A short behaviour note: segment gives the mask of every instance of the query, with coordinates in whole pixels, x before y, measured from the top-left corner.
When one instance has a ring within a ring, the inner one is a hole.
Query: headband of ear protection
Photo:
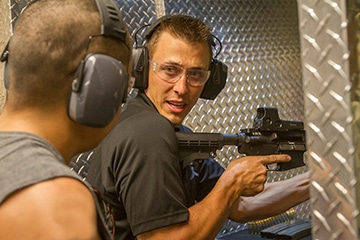
[[[218,95],[225,86],[227,77],[227,66],[223,63],[216,59],[217,53],[215,57],[211,59],[210,68],[209,66],[210,74],[209,79],[208,79],[200,96],[200,98],[212,100]],[[146,89],[148,85],[149,59],[147,46],[143,45],[144,46],[136,46],[133,50],[133,71],[132,75],[135,77],[135,81],[134,88],[142,89]],[[145,27],[149,27],[148,28],[145,33],[145,39],[150,39],[157,28],[160,26],[161,22],[171,19],[174,16],[170,15],[166,15],[156,20],[154,23],[139,28],[139,30]],[[217,40],[221,46],[220,40],[214,36],[212,37]],[[184,15],[184,17],[192,18],[192,17]]]
[[[90,53],[82,60],[75,74],[69,99],[68,110],[68,114],[71,119],[83,125],[91,127],[104,127],[109,124],[118,111],[120,105],[126,101],[128,85],[128,75],[121,61],[107,55]],[[98,9],[101,20],[101,24],[100,35],[107,36],[119,39],[126,44],[126,26],[122,19],[118,6],[114,0],[94,0]],[[9,86],[9,77],[6,68],[9,54],[8,47],[8,43],[1,57],[1,61],[5,61],[4,80],[7,90]],[[127,46],[130,50],[130,46],[126,45]]]

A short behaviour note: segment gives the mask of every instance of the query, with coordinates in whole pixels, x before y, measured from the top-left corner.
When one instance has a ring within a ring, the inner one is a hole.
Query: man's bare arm
[[[234,204],[234,205],[229,216],[230,219],[237,222],[245,222],[262,219],[282,213],[294,206],[295,206],[309,199],[310,172],[307,172],[285,180],[265,184],[264,191],[253,197],[240,197],[238,202]]]
[[[25,188],[16,192],[7,198],[0,206],[0,236],[4,239],[68,239],[99,239],[97,228],[96,211],[94,201],[91,194],[84,184],[74,179],[61,177],[39,183]]]

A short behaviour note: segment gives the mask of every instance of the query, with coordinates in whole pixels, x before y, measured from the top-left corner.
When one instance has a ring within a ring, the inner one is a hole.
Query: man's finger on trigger
[[[282,155],[270,155],[263,158],[261,160],[265,166],[266,165],[276,163],[287,162],[291,160],[291,158],[290,156],[285,154],[280,154]]]
[[[276,156],[276,160],[278,160],[275,162],[287,162],[291,160],[291,156],[286,154],[277,154],[279,155],[274,155],[272,156]]]

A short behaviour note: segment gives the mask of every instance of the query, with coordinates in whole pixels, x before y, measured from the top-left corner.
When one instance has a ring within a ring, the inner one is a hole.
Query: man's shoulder
[[[146,129],[150,131],[155,130],[153,131],[165,130],[163,129],[169,130],[174,128],[170,121],[159,113],[151,102],[144,96],[139,96],[129,102],[127,107],[121,114],[120,118],[115,131],[129,131],[132,135],[139,131]]]
[[[120,117],[120,121],[123,119],[125,119],[134,115],[143,115],[156,116],[160,116],[160,115],[150,100],[146,97],[144,93],[140,93],[138,96],[128,102],[126,107],[122,113]]]
[[[68,198],[70,199],[75,198],[79,198],[79,196],[83,196],[84,198],[88,198],[88,200],[92,200],[92,196],[90,191],[88,187],[79,179],[75,177],[65,176],[61,176],[45,180],[29,186],[17,192],[23,192],[23,194],[31,195],[36,198],[47,195],[46,196],[53,199],[55,201],[58,196],[62,196],[62,198]]]
[[[4,168],[0,170],[2,178],[0,178],[0,185],[3,186],[0,190],[0,203],[11,194],[15,192],[37,183],[42,182],[59,177],[67,176],[81,180],[77,174],[69,170],[60,154],[49,144],[40,138],[26,134],[10,134],[11,139],[18,139],[22,137],[15,146],[11,146],[7,147],[3,145],[4,141],[0,141],[0,147],[2,154],[1,163]]]
[[[67,208],[78,205],[95,211],[94,198],[89,187],[80,180],[76,178],[64,176],[60,176],[29,185],[23,188],[18,190],[7,197],[1,206],[14,205],[19,209],[24,208],[31,205],[34,209],[38,207],[42,209],[42,214],[52,210]]]
[[[98,146],[94,151],[94,154],[107,154],[115,149],[129,149],[129,145],[132,148],[142,148],[142,152],[144,151],[143,147],[156,142],[159,144],[161,143],[176,142],[175,129],[172,123],[166,118],[159,113],[149,100],[143,97],[137,97],[127,103],[129,104],[122,113],[119,121],[115,127]],[[125,154],[122,150],[121,155]]]
[[[129,116],[123,118],[110,133],[102,142],[106,144],[113,141],[120,143],[121,142],[128,142],[134,140],[139,141],[156,140],[153,138],[163,138],[166,134],[166,136],[175,135],[175,128],[168,119],[158,113],[158,112],[149,111],[145,111],[134,113]]]
[[[64,229],[75,229],[70,227],[77,224],[81,227],[82,222],[89,227],[91,223],[96,221],[96,213],[94,201],[90,191],[83,183],[74,178],[62,177],[52,179],[46,180],[23,188],[15,192],[11,195],[1,204],[0,211],[0,223],[8,224],[13,223],[17,228],[30,231],[29,236],[37,233],[45,236],[52,233],[40,227],[46,225],[55,232],[58,226]],[[94,224],[91,228],[97,226]],[[20,215],[21,218],[15,217]]]

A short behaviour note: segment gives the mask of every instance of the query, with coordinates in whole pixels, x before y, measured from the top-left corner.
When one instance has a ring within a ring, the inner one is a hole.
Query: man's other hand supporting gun
[[[234,134],[208,133],[200,133],[178,132],[176,133],[179,143],[180,154],[183,167],[195,160],[202,160],[216,156],[216,151],[221,149],[226,145],[233,145],[238,147],[238,152],[249,156],[279,154],[287,154],[291,156],[292,161],[284,163],[278,163],[274,168],[269,166],[269,170],[282,171],[304,166],[303,155],[306,150],[306,137],[303,122],[297,121],[293,121],[281,120],[278,115],[278,110],[275,108],[258,108],[256,117],[254,118],[253,128],[243,129],[238,133]]]

